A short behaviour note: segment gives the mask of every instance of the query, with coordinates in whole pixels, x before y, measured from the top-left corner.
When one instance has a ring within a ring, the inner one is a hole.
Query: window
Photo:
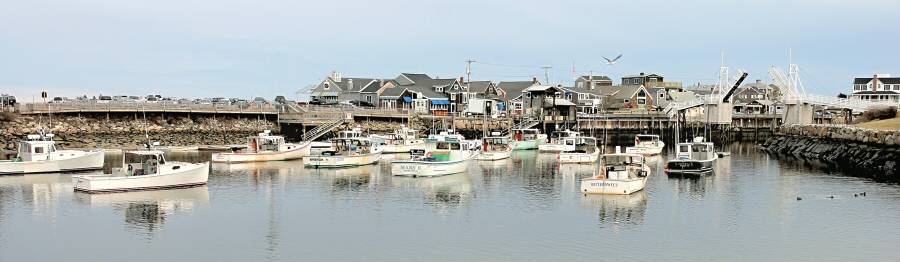
[[[371,103],[372,101],[372,97],[371,95],[367,95],[366,98],[367,98],[367,102]]]
[[[642,98],[639,98],[637,101],[637,103],[642,105],[645,104],[646,104],[646,99]]]
[[[624,99],[624,103],[629,103],[630,101],[630,99]]]
[[[584,82],[578,82],[576,86],[578,87],[576,88],[583,88],[584,84]]]
[[[894,84],[894,89],[892,90],[898,91],[896,90],[900,90],[900,84],[896,84],[895,86]]]
[[[569,100],[573,99],[572,98],[572,94],[570,93],[566,95],[566,99]]]
[[[34,147],[34,153],[37,154],[41,154],[45,152],[44,149],[44,147]]]
[[[665,93],[660,92],[659,94],[659,98],[665,98]]]
[[[443,92],[443,87],[436,87],[435,90],[437,92]]]
[[[330,89],[330,85],[327,83],[324,84],[324,89],[326,90]]]

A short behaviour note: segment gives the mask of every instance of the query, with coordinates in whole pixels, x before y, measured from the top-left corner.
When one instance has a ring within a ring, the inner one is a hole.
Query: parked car
[[[114,100],[113,99],[111,96],[104,96],[100,95],[97,102],[100,103],[109,103]]]
[[[351,104],[357,107],[369,107],[367,108],[375,107],[375,105],[371,103],[364,101],[350,101],[350,105]]]
[[[278,95],[280,96],[276,96],[274,100],[277,103],[281,104],[285,104],[286,102],[286,98],[284,96]]]

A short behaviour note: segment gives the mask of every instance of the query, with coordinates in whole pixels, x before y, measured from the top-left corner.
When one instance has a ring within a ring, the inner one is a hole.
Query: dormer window
[[[443,92],[443,87],[435,87],[435,91],[438,92]]]

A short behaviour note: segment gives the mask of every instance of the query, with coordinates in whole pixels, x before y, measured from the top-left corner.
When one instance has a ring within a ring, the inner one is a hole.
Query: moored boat
[[[28,135],[25,140],[19,142],[18,147],[17,156],[9,160],[4,160],[0,161],[0,175],[5,174],[19,174],[63,172],[74,171],[97,170],[102,168],[104,163],[104,152],[100,151],[58,150],[52,134],[39,134],[37,135]]]
[[[551,152],[556,153],[560,152],[565,151],[575,150],[575,144],[566,144],[566,140],[564,138],[580,136],[580,133],[576,131],[566,130],[562,130],[560,131],[554,131],[551,137],[550,143],[539,145],[538,148],[539,152]],[[569,142],[573,142],[570,139]]]
[[[538,146],[546,143],[547,138],[546,134],[541,134],[538,129],[512,129],[512,136],[515,141],[515,145],[514,150],[533,150],[538,149]]]
[[[627,195],[644,189],[651,170],[646,164],[644,160],[644,156],[637,154],[617,153],[603,155],[601,159],[601,168],[598,175],[592,177],[584,178],[581,183],[581,192],[588,194],[612,194]]]
[[[435,143],[434,149],[430,150],[413,150],[410,155],[410,159],[406,160],[395,160],[391,162],[392,175],[397,176],[425,177],[446,175],[465,172],[472,157],[477,154],[477,148],[468,143],[460,141],[440,141]]]
[[[379,144],[382,150],[382,153],[408,153],[414,149],[425,149],[425,140],[419,139],[418,136],[418,131],[404,126],[400,129],[395,131],[394,133],[383,135],[372,135],[369,137],[378,144]]]
[[[626,147],[626,153],[646,155],[647,156],[660,155],[665,146],[665,142],[661,141],[659,135],[651,135],[642,134],[635,136],[634,145],[633,147]]]
[[[564,143],[574,145],[574,149],[560,152],[558,156],[559,163],[563,164],[572,163],[592,163],[596,162],[600,154],[600,149],[597,145],[597,139],[592,137],[569,137],[567,138],[563,138]]]
[[[696,137],[692,142],[676,144],[676,157],[667,161],[665,170],[668,175],[694,175],[711,173],[718,156],[714,149],[714,144],[711,142],[705,142],[703,137]]]
[[[451,129],[443,131],[440,131],[436,133],[428,135],[425,142],[432,143],[443,141],[461,141],[466,140],[464,136],[455,132],[454,130]]]
[[[270,134],[269,130],[267,130],[255,136],[248,137],[247,147],[239,151],[212,154],[212,162],[221,163],[263,162],[264,161],[278,161],[298,159],[310,155],[311,146],[311,142],[305,142],[300,144],[286,143],[284,137]]]
[[[473,157],[476,160],[489,161],[493,161],[506,159],[511,156],[514,144],[509,137],[503,136],[490,136],[482,138],[480,152]],[[492,135],[499,135],[497,132]]]
[[[331,150],[321,152],[321,154],[308,156],[303,158],[304,166],[310,167],[321,168],[347,167],[374,164],[380,160],[381,156],[381,151],[378,145],[373,144],[371,140],[367,138],[357,137],[351,137],[347,138],[336,138],[332,139],[332,145]]]
[[[149,145],[147,150],[124,152],[122,167],[113,169],[111,174],[97,175],[77,175],[72,177],[75,191],[94,193],[161,189],[193,186],[207,184],[209,172],[209,162],[193,163],[167,161],[162,151],[154,150]]]

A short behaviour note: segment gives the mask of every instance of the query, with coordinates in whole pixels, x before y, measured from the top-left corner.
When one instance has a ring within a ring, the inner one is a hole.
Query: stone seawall
[[[800,158],[818,160],[839,169],[848,175],[871,178],[881,181],[900,182],[900,137],[900,131],[887,131],[857,128],[849,126],[829,125],[807,125],[803,126],[787,126],[779,128],[776,136],[770,138],[761,144],[762,148],[771,153],[794,156]]]
[[[137,148],[147,141],[145,137],[145,130],[151,140],[160,142],[161,146],[182,146],[242,144],[247,136],[266,130],[278,131],[278,127],[274,122],[262,120],[204,116],[148,116],[146,121],[141,118],[135,119],[132,114],[112,116],[108,119],[104,116],[87,116],[83,117],[58,115],[53,115],[53,127],[47,131],[54,134],[58,145],[63,148]],[[29,116],[21,115],[12,120],[0,122],[0,150],[16,150],[16,143],[29,134],[36,134],[42,124],[46,128],[49,122],[47,117]]]

